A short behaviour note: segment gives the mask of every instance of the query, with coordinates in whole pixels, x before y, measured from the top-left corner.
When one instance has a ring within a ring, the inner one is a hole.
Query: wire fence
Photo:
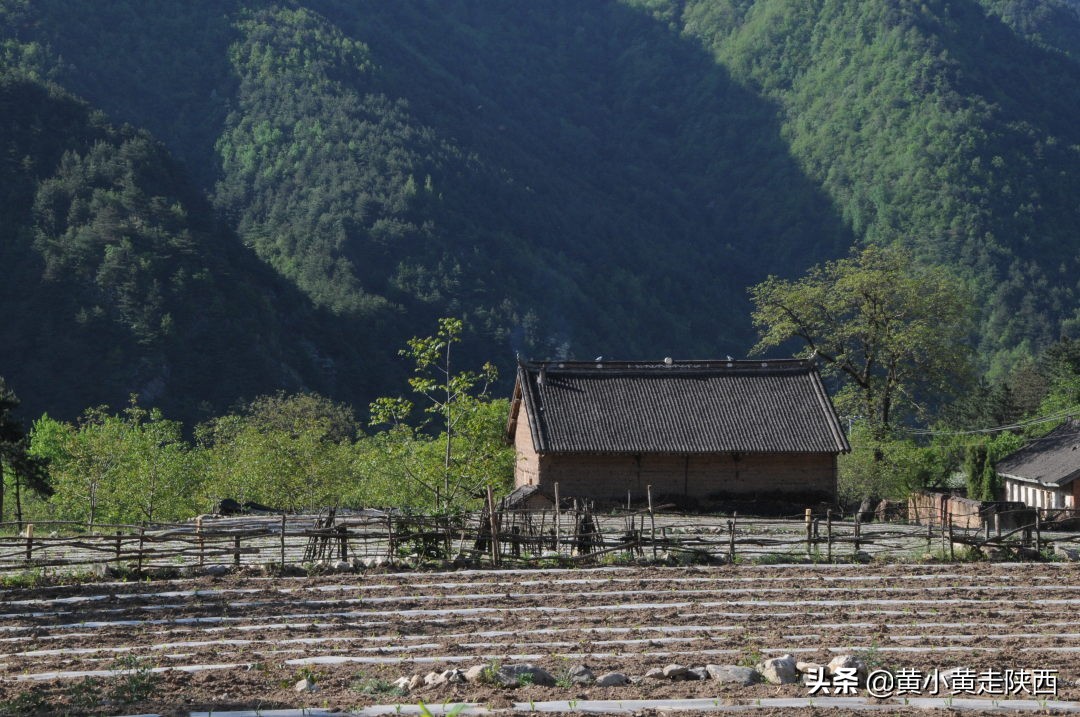
[[[137,526],[46,522],[0,526],[0,572],[41,569],[62,573],[109,568],[140,573],[152,570],[255,566],[285,570],[321,567],[344,569],[429,563],[503,566],[549,564],[588,564],[633,561],[714,562],[846,562],[871,560],[970,559],[974,557],[1036,559],[1080,548],[1080,534],[1072,530],[1078,521],[1074,511],[1048,513],[1002,503],[964,514],[954,501],[951,512],[932,502],[913,500],[896,520],[864,521],[861,516],[807,508],[800,514],[776,518],[676,513],[655,509],[598,512],[588,507],[486,510],[452,515],[420,515],[375,511],[329,511],[319,515],[203,516],[187,523]]]

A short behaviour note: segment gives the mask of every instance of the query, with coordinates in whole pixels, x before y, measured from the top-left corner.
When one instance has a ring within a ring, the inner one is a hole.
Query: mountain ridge
[[[246,393],[288,385],[314,388],[357,403],[394,389],[403,372],[394,352],[407,336],[429,333],[435,316],[464,315],[472,331],[463,359],[493,358],[507,368],[515,353],[536,357],[742,354],[752,343],[745,287],[772,273],[792,277],[863,242],[903,243],[924,261],[952,266],[981,299],[979,347],[986,368],[996,372],[1061,336],[1078,332],[1076,224],[1080,138],[1069,120],[1080,107],[1080,16],[1073,0],[1001,0],[914,3],[757,0],[648,0],[600,5],[451,4],[196,2],[150,10],[118,0],[95,3],[2,0],[4,65],[60,85],[164,141],[181,163],[175,179],[202,188],[197,213],[215,214],[214,231],[272,268],[244,259],[230,276],[254,295],[300,292],[280,305],[240,311],[259,318],[275,370],[255,371]],[[186,406],[236,400],[229,387],[191,401],[176,398],[191,381],[168,379],[164,401]],[[63,250],[76,242],[61,232],[52,241]],[[176,302],[198,306],[196,297],[177,293]],[[41,214],[22,230],[40,232]],[[116,387],[99,395],[116,402]]]

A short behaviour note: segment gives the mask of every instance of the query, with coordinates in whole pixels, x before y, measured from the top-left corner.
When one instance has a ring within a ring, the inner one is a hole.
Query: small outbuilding
[[[1002,480],[1002,488],[1005,500],[1024,502],[1028,507],[1047,509],[1077,509],[1080,504],[1080,420],[1070,419],[1043,437],[1034,441],[998,462],[994,468]]]
[[[516,448],[515,486],[541,486],[549,495],[557,482],[561,495],[587,498],[603,503],[624,503],[629,495],[640,502],[651,485],[654,497],[701,505],[711,502],[756,500],[803,505],[836,499],[837,455],[851,450],[813,361],[798,360],[738,361],[663,361],[652,362],[519,362],[506,437]]]

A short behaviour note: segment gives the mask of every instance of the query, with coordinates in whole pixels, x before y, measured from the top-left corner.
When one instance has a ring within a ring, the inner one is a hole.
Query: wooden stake
[[[832,562],[832,548],[833,544],[832,521],[831,509],[827,509],[827,558],[830,563]]]
[[[33,545],[34,525],[32,523],[28,523],[25,528],[26,548],[26,562],[29,563],[32,561]]]
[[[557,553],[561,553],[561,527],[560,508],[559,483],[555,481],[554,486],[555,508],[554,522],[555,520],[555,534],[556,538],[555,543],[555,550]]]
[[[241,554],[240,552],[241,548],[241,540],[240,536],[234,536],[234,548],[233,559],[234,565],[238,567],[240,566]]]
[[[648,510],[651,523],[651,538],[653,558],[655,560],[657,556],[656,531],[655,518],[653,511],[653,502],[652,498],[651,485],[647,485],[647,490]]]
[[[855,516],[854,539],[854,553],[856,558],[860,550],[861,524],[861,513],[856,511]]]
[[[286,556],[285,552],[286,544],[285,531],[286,533],[286,514],[282,513],[281,517],[280,534],[280,561],[282,573],[283,571],[284,573]]]
[[[812,555],[812,510],[808,507],[805,511],[806,548],[806,554],[808,558]]]
[[[198,559],[200,568],[204,565],[204,541],[202,533],[202,516],[198,516],[196,520],[195,530],[199,553]],[[118,540],[118,547],[117,558],[119,561],[119,537]]]
[[[493,564],[497,566],[499,562],[498,529],[497,521],[495,513],[495,507],[492,489],[490,485],[487,485],[487,497],[491,535],[491,548]]]
[[[139,532],[139,542],[137,562],[137,573],[141,575],[142,572],[144,555],[143,555],[145,535],[145,527],[140,527]]]

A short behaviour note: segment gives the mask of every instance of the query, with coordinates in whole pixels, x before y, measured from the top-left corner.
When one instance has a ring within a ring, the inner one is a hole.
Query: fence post
[[[234,537],[234,547],[233,558],[234,566],[240,567],[241,562],[241,556],[240,552],[241,546],[241,539],[239,535]]]
[[[141,575],[143,566],[143,555],[145,535],[145,527],[140,527],[139,532],[139,543],[137,559],[137,574]]]
[[[348,561],[348,531],[346,525],[343,524],[337,527],[337,531],[339,534],[339,559],[342,561]]]
[[[120,566],[121,559],[122,539],[122,532],[118,529],[115,534],[115,559],[118,569]]]
[[[653,503],[652,498],[651,485],[647,485],[647,492],[648,509],[651,525],[651,538],[653,559],[657,559],[656,529],[655,522],[655,517],[653,511]]]
[[[948,527],[949,549],[950,560],[955,561],[954,540],[954,530],[952,513],[950,513],[948,517]]]
[[[1035,548],[1036,552],[1041,552],[1042,548],[1041,539],[1041,509],[1036,509],[1035,524]]]
[[[832,516],[831,509],[827,509],[827,557],[829,562],[832,562],[833,535],[832,530]]]
[[[856,558],[860,550],[861,524],[861,512],[856,511],[855,515],[854,538],[854,554]]]
[[[280,561],[282,573],[285,569],[285,561],[286,557],[285,555],[286,541],[285,537],[286,525],[286,516],[283,512],[281,516],[280,541]]]
[[[997,537],[1000,538],[1001,536],[1001,517],[1000,512],[995,511],[994,516],[994,527]]]
[[[204,564],[204,539],[202,533],[202,516],[196,517],[196,524],[195,528],[199,554],[198,558],[200,569]]]
[[[489,483],[487,487],[487,497],[491,535],[491,547],[493,564],[497,566],[499,562],[498,527],[495,511],[495,507],[492,489]]]
[[[812,555],[812,510],[808,507],[805,511],[806,546],[806,554],[808,558]]]
[[[555,481],[554,486],[555,512],[554,518],[555,524],[555,551],[561,554],[561,527],[560,506],[559,483]]]
[[[26,548],[26,562],[29,563],[32,561],[34,527],[32,523],[28,523],[25,528]]]

